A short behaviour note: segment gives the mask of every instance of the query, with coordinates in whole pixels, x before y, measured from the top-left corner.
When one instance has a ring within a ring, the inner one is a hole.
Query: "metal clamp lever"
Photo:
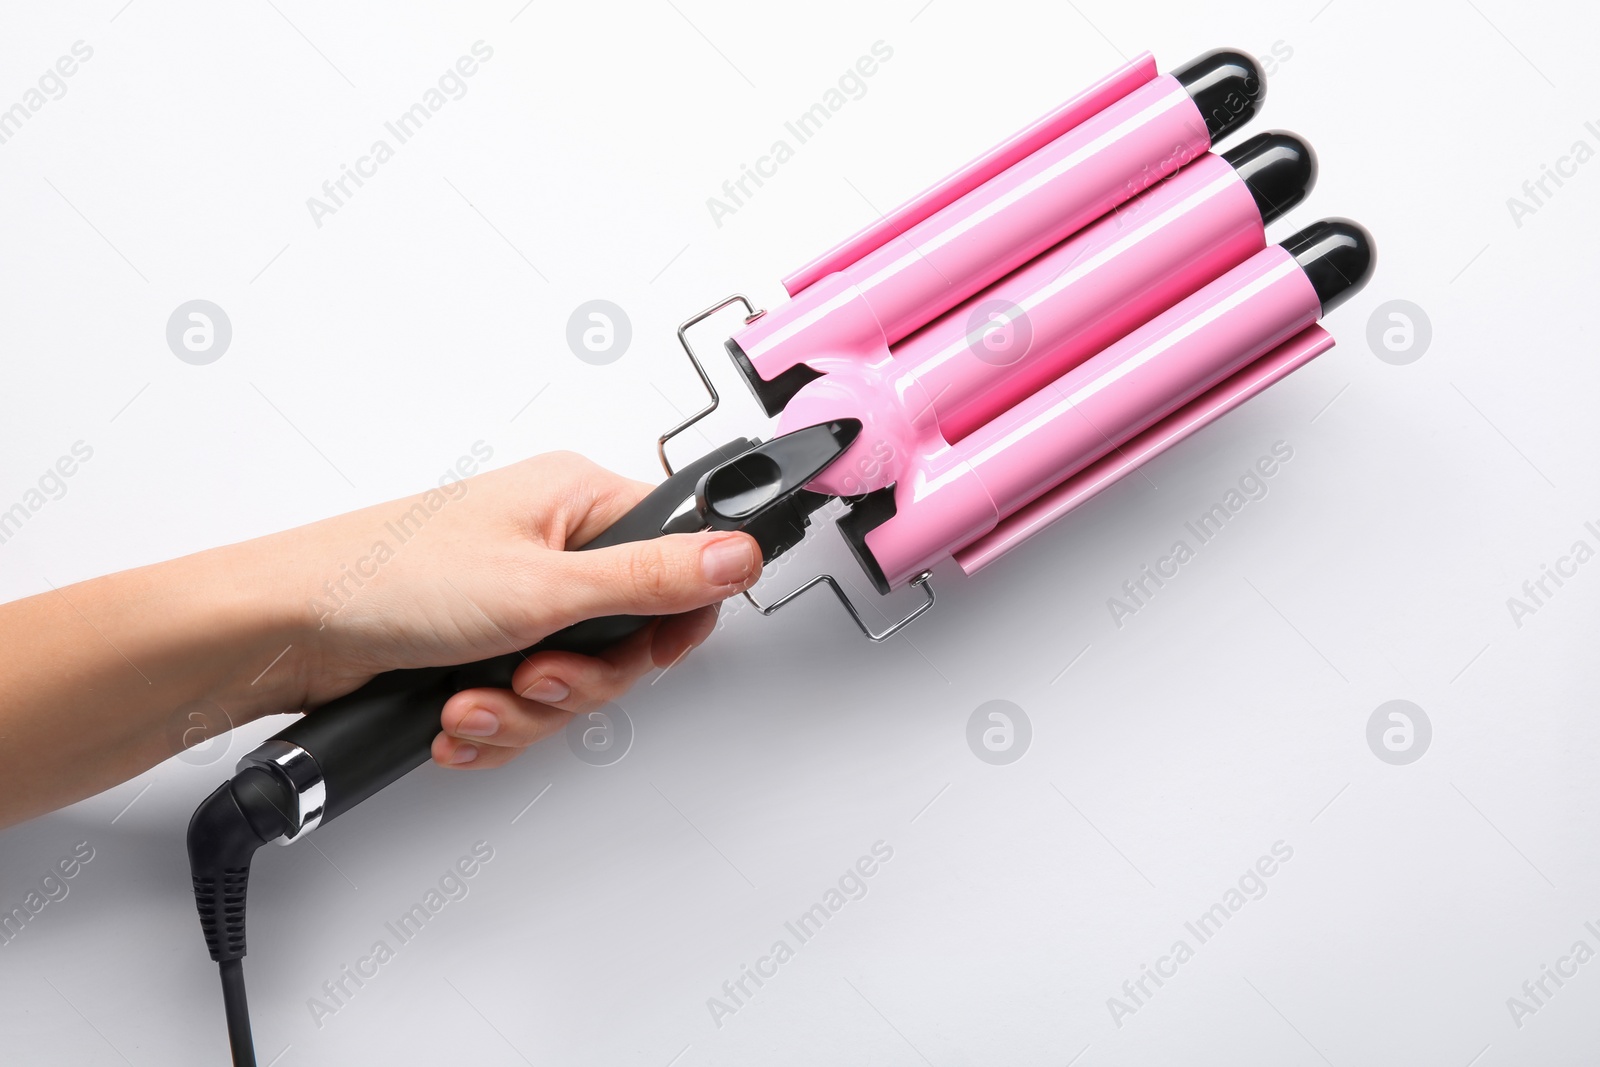
[[[658,456],[667,475],[671,477],[675,472],[666,454],[666,445],[673,438],[716,410],[720,402],[719,395],[687,338],[688,329],[717,313],[736,303],[743,304],[746,312],[744,322],[748,325],[766,313],[764,309],[755,309],[750,300],[742,294],[734,294],[690,318],[678,326],[677,337],[709,396],[708,405],[658,437]]]
[[[910,585],[918,587],[924,592],[926,599],[908,615],[879,632],[872,631],[862,618],[857,608],[847,596],[838,582],[831,574],[820,574],[775,601],[771,605],[763,606],[747,591],[743,594],[746,600],[764,616],[768,616],[810,589],[821,584],[827,584],[845,608],[856,625],[867,638],[875,643],[885,641],[932,608],[935,602],[935,594],[929,583],[931,572],[925,571],[911,579]]]

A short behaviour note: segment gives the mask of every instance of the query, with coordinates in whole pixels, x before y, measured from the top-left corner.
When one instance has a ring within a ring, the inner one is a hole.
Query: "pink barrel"
[[[1333,347],[1333,337],[1320,326],[1310,326],[1197,398],[1082,469],[999,522],[991,531],[958,549],[953,556],[965,573],[972,575],[1054,523],[1123,477]]]
[[[732,337],[761,379],[769,380],[817,355],[874,357],[972,294],[1009,273],[1204,153],[1211,143],[1206,124],[1190,95],[1175,78],[1166,74],[1147,83],[846,268],[819,280]]]
[[[1267,248],[954,445],[923,458],[895,488],[896,514],[864,534],[864,547],[887,587],[898,586],[992,529],[997,522],[1316,322],[1322,310],[1317,292],[1293,256],[1277,245]]]
[[[1239,173],[1222,159],[1208,153],[1175,175],[1076,234],[1016,272],[980,291],[892,349],[896,371],[914,377],[936,412],[939,430],[948,442],[955,443],[1139,325],[1262,250],[1265,240],[1261,214]],[[975,323],[996,309],[1016,319],[996,326],[998,345],[975,333]]]

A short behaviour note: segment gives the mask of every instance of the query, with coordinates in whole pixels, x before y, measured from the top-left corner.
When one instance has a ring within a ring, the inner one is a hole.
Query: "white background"
[[[822,596],[763,620],[747,609],[680,667],[623,701],[638,736],[625,760],[592,768],[555,738],[503,771],[475,776],[426,768],[298,847],[260,853],[252,885],[247,971],[262,1063],[973,1064],[1578,1064],[1600,1052],[1600,962],[1589,962],[1518,1028],[1505,1001],[1600,923],[1595,642],[1600,563],[1590,562],[1519,628],[1506,602],[1600,520],[1594,326],[1600,162],[1587,163],[1518,227],[1505,202],[1582,139],[1600,149],[1599,21],[1590,5],[1460,2],[925,3],[346,4],[105,1],[7,6],[0,38],[0,106],[10,106],[78,39],[94,56],[0,151],[0,507],[10,506],[78,439],[95,455],[0,553],[0,595],[7,598],[295,525],[425,487],[480,439],[501,463],[557,447],[654,479],[654,437],[702,399],[671,334],[681,319],[733,290],[776,303],[781,275],[1145,48],[1167,70],[1216,45],[1280,55],[1256,129],[1294,129],[1321,153],[1321,185],[1270,237],[1327,214],[1356,217],[1377,235],[1381,266],[1369,288],[1327,319],[1339,347],[976,578],[938,572],[939,607],[900,639],[875,648]],[[173,760],[100,796],[0,835],[0,904],[14,905],[80,840],[96,856],[0,956],[0,1060],[31,1064],[215,1064],[226,1059],[220,994],[197,927],[182,844],[187,815],[271,720],[201,766]],[[1295,452],[1256,500],[1141,612],[1116,628],[1105,603],[1280,440]],[[319,229],[304,205],[481,38],[495,54],[425,129]],[[717,1027],[706,1003],[879,840],[894,857],[749,1004]],[[307,1003],[480,839],[496,858],[320,1029]],[[894,58],[744,206],[717,227],[705,203],[881,39]],[[1107,1005],[1279,840],[1294,858],[1119,1027]],[[194,297],[216,301],[232,319],[232,347],[208,367],[179,362],[163,337],[171,310]],[[618,363],[592,367],[566,348],[568,314],[593,297],[625,307],[635,339]],[[1366,342],[1369,315],[1390,299],[1414,301],[1433,322],[1432,346],[1409,366],[1381,362]],[[1034,736],[1020,762],[991,767],[967,748],[968,716],[995,698],[1024,709]],[[1367,719],[1389,699],[1414,701],[1433,723],[1425,757],[1393,767],[1367,747]],[[707,330],[702,342],[727,401],[706,432],[718,441],[765,426]],[[827,526],[767,585],[770,594],[828,566],[862,583]]]

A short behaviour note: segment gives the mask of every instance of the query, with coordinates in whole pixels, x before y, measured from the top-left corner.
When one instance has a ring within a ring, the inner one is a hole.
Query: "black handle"
[[[581,621],[551,635],[529,649],[464,665],[391,671],[293,723],[275,737],[303,748],[315,759],[327,789],[323,823],[342,814],[428,760],[433,739],[439,732],[442,707],[453,693],[472,687],[509,687],[515,667],[529,653],[551,649],[593,654],[639,629],[651,620],[646,616],[616,615]],[[708,471],[750,449],[754,442],[738,438],[674,473],[619,520],[580,549],[585,550],[658,537],[687,499],[692,501],[697,483]]]

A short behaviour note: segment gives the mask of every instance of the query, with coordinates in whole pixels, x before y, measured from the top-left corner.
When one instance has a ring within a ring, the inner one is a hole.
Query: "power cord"
[[[235,1067],[255,1067],[256,1063],[241,959],[232,959],[219,962],[229,1040]]]
[[[295,801],[284,782],[261,767],[250,766],[219,787],[196,810],[189,825],[187,842],[197,909],[210,956],[219,966],[229,1039],[235,1067],[256,1067],[242,965],[246,952],[245,921],[250,863],[258,847],[290,831]]]

